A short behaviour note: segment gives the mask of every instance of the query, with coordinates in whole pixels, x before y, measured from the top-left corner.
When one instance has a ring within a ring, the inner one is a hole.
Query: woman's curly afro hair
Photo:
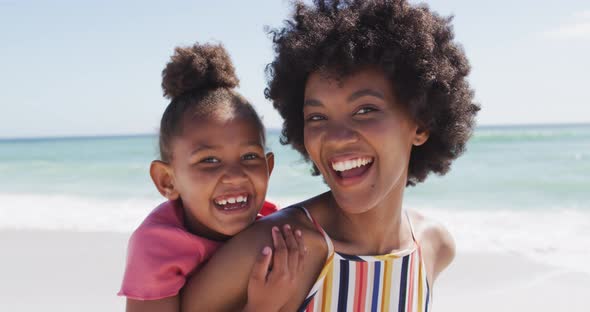
[[[328,72],[342,78],[364,67],[372,66],[380,68],[392,82],[392,87],[399,100],[419,126],[431,133],[425,144],[413,147],[410,160],[407,185],[413,185],[424,180],[431,171],[441,175],[448,171],[452,161],[462,153],[474,127],[474,118],[480,107],[473,102],[473,93],[466,79],[470,68],[462,47],[455,42],[450,18],[443,18],[424,5],[414,6],[403,0],[315,0],[313,6],[296,1],[292,19],[287,21],[284,27],[271,31],[275,47],[276,59],[266,67],[269,84],[264,93],[284,119],[281,143],[290,144],[309,161],[309,156],[305,150],[303,136],[303,112],[304,92],[307,78],[312,72],[321,71]],[[314,174],[320,174],[314,165]]]

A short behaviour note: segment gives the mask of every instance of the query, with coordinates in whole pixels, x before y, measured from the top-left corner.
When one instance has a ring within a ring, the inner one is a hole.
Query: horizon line
[[[61,135],[37,136],[22,136],[6,137],[0,136],[0,141],[32,140],[64,139],[96,139],[119,138],[145,137],[157,135],[157,132],[144,132],[140,133],[121,133],[103,134]],[[579,126],[590,126],[590,121],[586,122],[558,123],[538,123],[520,124],[516,123],[512,124],[490,124],[476,125],[475,130],[489,128],[532,127],[559,127],[566,126],[570,127]],[[265,129],[268,132],[280,132],[281,128],[270,127]]]

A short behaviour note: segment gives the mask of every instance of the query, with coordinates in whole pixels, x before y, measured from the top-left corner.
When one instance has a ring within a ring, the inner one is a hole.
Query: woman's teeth
[[[219,205],[233,204],[238,203],[246,203],[248,198],[247,196],[239,196],[235,197],[227,197],[223,199],[219,200],[215,200],[215,203]]]
[[[372,163],[373,159],[371,158],[359,158],[350,160],[334,162],[331,163],[332,167],[335,171],[344,171],[363,166]]]

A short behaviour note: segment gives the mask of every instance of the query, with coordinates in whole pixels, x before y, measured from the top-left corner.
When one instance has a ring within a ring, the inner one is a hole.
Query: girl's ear
[[[423,144],[428,140],[429,136],[429,132],[428,130],[420,126],[416,128],[416,132],[414,137],[413,144],[415,146],[419,146]]]
[[[266,152],[266,159],[268,170],[268,172],[269,176],[270,176],[274,168],[274,155],[272,152],[268,152],[267,154]]]
[[[179,198],[179,194],[174,185],[174,177],[172,169],[169,164],[162,161],[155,160],[151,162],[150,171],[150,175],[154,184],[160,193],[165,197],[170,200],[175,200]]]

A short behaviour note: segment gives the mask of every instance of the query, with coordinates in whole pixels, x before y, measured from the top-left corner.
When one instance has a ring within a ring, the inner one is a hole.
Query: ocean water
[[[590,125],[479,127],[469,143],[467,152],[453,163],[451,171],[443,177],[430,176],[426,182],[407,190],[404,204],[438,220],[447,226],[455,238],[459,251],[505,251],[521,254],[542,261],[572,269],[588,271],[586,263],[590,262]],[[150,161],[157,157],[157,138],[151,135],[126,137],[52,138],[0,140],[0,229],[28,229],[131,232],[162,199],[152,184],[148,172]],[[275,153],[276,165],[270,183],[268,197],[273,201],[285,206],[327,190],[321,179],[310,175],[310,168],[291,147],[280,145],[278,131],[271,130],[268,135],[268,147]]]

